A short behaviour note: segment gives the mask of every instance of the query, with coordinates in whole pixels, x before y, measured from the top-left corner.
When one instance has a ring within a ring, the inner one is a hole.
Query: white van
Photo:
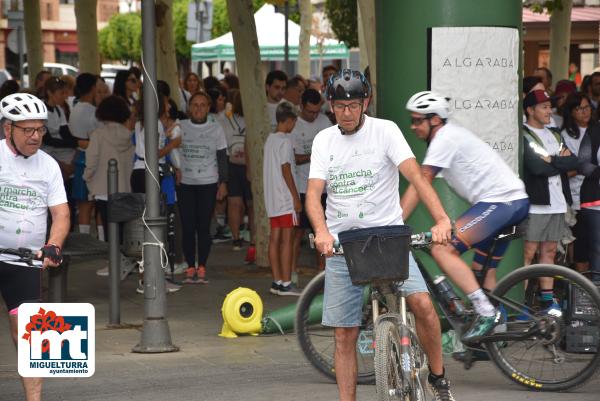
[[[54,76],[70,75],[74,77],[78,76],[78,69],[72,66],[66,64],[58,63],[51,63],[45,62],[43,65],[43,69],[48,71]],[[28,63],[24,63],[23,67],[23,71],[22,88],[29,88]]]

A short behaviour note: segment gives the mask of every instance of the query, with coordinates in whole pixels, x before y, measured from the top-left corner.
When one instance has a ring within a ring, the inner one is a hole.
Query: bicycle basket
[[[374,227],[344,231],[338,234],[339,240],[343,248],[351,279],[353,284],[363,284],[378,280],[393,280],[397,281],[406,280],[409,274],[408,264],[409,260],[410,238],[412,231],[410,227],[405,225],[395,225],[391,226]]]

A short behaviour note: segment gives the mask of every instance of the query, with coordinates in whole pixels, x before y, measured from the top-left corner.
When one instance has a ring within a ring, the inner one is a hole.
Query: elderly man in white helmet
[[[498,154],[488,145],[470,131],[449,121],[450,109],[448,99],[433,92],[423,91],[412,96],[405,106],[411,115],[411,128],[419,139],[426,140],[428,147],[422,166],[423,175],[430,183],[440,171],[449,186],[473,206],[456,220],[452,240],[446,244],[435,244],[431,249],[432,255],[440,267],[464,292],[473,304],[477,315],[472,324],[461,336],[464,343],[473,343],[492,331],[502,318],[500,311],[492,305],[480,286],[476,276],[489,256],[490,261],[488,275],[481,279],[485,288],[492,290],[495,286],[495,270],[507,248],[508,242],[498,243],[492,251],[490,248],[494,237],[505,228],[518,224],[528,216],[529,200],[523,183]],[[405,221],[419,202],[419,196],[414,187],[410,186],[402,197],[401,205]],[[473,247],[475,251],[472,269],[460,258],[460,254]]]
[[[58,266],[62,261],[61,248],[69,230],[69,210],[60,169],[56,161],[50,156],[39,149],[42,142],[42,138],[46,133],[47,108],[41,100],[30,94],[18,93],[7,96],[0,101],[0,111],[5,139],[0,141],[0,248],[27,248],[38,251],[38,255],[42,260],[34,266],[29,266],[24,263],[15,262],[14,257],[0,253],[0,292],[5,302],[9,315],[10,327],[13,340],[17,345],[18,321],[18,308],[23,302],[41,302],[41,273],[44,268]],[[22,379],[27,401],[41,400],[42,388],[42,378],[24,378]],[[50,232],[46,241],[48,208],[52,217]]]

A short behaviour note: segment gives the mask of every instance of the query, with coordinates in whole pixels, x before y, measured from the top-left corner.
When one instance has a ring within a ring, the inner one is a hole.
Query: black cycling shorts
[[[7,308],[9,312],[24,303],[29,302],[41,302],[41,281],[42,269],[37,267],[23,266],[0,262],[0,292],[5,302]]]

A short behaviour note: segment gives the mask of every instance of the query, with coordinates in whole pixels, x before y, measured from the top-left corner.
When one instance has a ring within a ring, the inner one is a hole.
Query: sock
[[[472,303],[474,307],[477,314],[488,317],[494,316],[495,312],[495,308],[489,301],[489,300],[481,288],[467,295],[469,299]]]
[[[541,298],[542,301],[547,301],[552,302],[553,300],[553,290],[540,290]]]
[[[285,287],[286,287],[290,286],[291,282],[292,281],[287,281],[280,283]]]
[[[104,230],[104,226],[102,225],[98,225],[100,226],[97,226],[98,239],[102,241],[106,241],[106,239]]]
[[[90,232],[90,225],[88,224],[79,224],[79,232],[83,234],[89,234]]]
[[[276,281],[275,281],[277,285],[282,285],[282,280],[278,280]]]
[[[434,383],[439,379],[444,377],[445,373],[445,367],[441,375],[436,375],[432,373],[430,368],[430,374],[429,372],[428,379],[429,383]]]

